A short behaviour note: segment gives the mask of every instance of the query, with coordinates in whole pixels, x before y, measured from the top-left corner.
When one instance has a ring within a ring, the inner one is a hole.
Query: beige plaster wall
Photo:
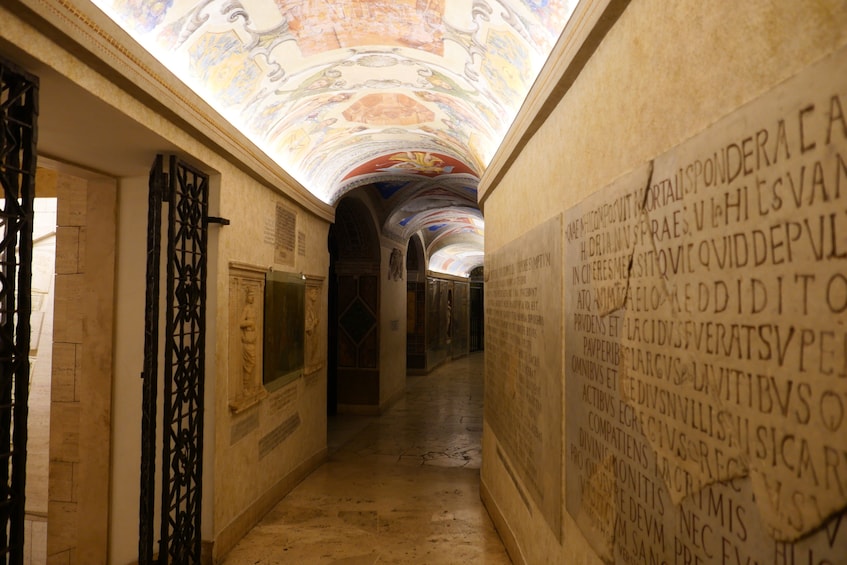
[[[236,391],[228,390],[231,382],[228,375],[230,326],[238,320],[228,320],[230,310],[228,280],[230,262],[244,263],[277,271],[302,274],[314,282],[313,277],[327,277],[329,263],[327,240],[329,224],[315,217],[290,201],[244,176],[221,174],[220,213],[232,222],[219,230],[218,257],[218,284],[208,288],[216,294],[217,347],[214,351],[217,370],[215,408],[217,414],[215,432],[214,502],[215,514],[215,555],[222,556],[278,500],[304,476],[324,459],[326,448],[326,324],[327,284],[321,284],[317,331],[322,363],[320,369],[268,394],[256,406],[238,414],[231,412],[229,405]],[[274,224],[277,203],[296,212],[297,243],[293,265],[275,264],[274,244],[267,237],[268,227]],[[270,434],[295,421],[294,430],[276,445]],[[249,421],[256,418],[259,422],[255,429]]]
[[[212,553],[220,557],[280,498],[323,459],[326,445],[326,367],[268,395],[254,406],[236,415],[229,407],[237,391],[231,389],[229,350],[230,326],[239,320],[229,320],[229,264],[233,262],[264,268],[325,277],[329,266],[325,243],[329,224],[306,213],[274,192],[232,169],[228,174],[212,175],[211,213],[223,215],[232,223],[228,226],[211,225],[207,310],[206,428],[204,461],[203,540],[214,543]],[[141,381],[138,377],[142,362],[145,273],[146,217],[138,212],[147,208],[147,177],[122,179],[119,192],[120,202],[116,354],[116,367],[134,368],[116,371],[114,413],[122,415],[113,423],[111,563],[130,563],[135,558],[138,532],[138,471],[140,460]],[[265,237],[267,222],[273,222],[277,202],[297,210],[297,230],[305,241],[305,255],[296,254],[294,266],[274,264],[274,247]],[[297,428],[274,448],[262,453],[259,443],[293,414],[299,415]],[[318,332],[322,359],[326,354],[326,285],[322,285]],[[253,421],[246,432],[233,430],[246,420]]]
[[[294,266],[274,265],[274,246],[265,240],[266,220],[272,223],[277,202],[297,210],[297,206],[229,166],[228,173],[211,176],[211,213],[222,215],[232,222],[229,226],[210,225],[207,308],[206,424],[205,434],[203,540],[214,543],[212,552],[218,556],[230,548],[268,508],[322,460],[326,444],[326,368],[266,396],[260,403],[236,416],[228,407],[237,391],[230,389],[229,354],[230,325],[239,321],[229,319],[229,262],[250,264],[259,267],[326,277],[328,261],[325,244],[329,224],[298,209],[297,229],[305,239],[305,255],[296,255]],[[120,415],[113,424],[111,551],[110,563],[130,563],[135,559],[138,533],[138,470],[140,463],[141,380],[138,376],[143,362],[146,220],[147,194],[147,177],[121,178],[119,193],[119,224],[118,281],[114,413]],[[293,412],[300,415],[297,429],[266,456],[260,458],[259,442]],[[318,333],[322,344],[321,356],[325,359],[326,313],[326,291],[323,287]],[[257,425],[233,441],[233,427],[247,418],[254,418]],[[282,392],[294,390],[293,398],[280,402]]]
[[[118,82],[93,69],[88,58],[62,38],[46,35],[15,14],[14,4],[0,6],[0,39],[21,49],[115,109],[161,136],[163,146],[173,147],[212,174],[210,214],[229,218],[231,226],[210,228],[205,455],[204,459],[203,542],[215,542],[213,553],[222,554],[280,497],[323,459],[326,443],[326,368],[296,382],[292,404],[276,402],[272,393],[256,409],[259,425],[234,444],[230,441],[234,419],[229,407],[228,372],[229,309],[228,278],[230,261],[322,277],[328,272],[327,222],[285,196],[290,187],[264,185],[220,152],[118,86]],[[137,556],[141,381],[139,375],[142,367],[146,214],[146,172],[153,160],[154,153],[137,155],[138,177],[119,179],[115,328],[115,358],[112,370],[113,387],[109,497],[110,512],[108,562],[118,565],[134,562]],[[274,265],[274,246],[267,242],[267,227],[277,203],[282,203],[297,213],[297,238],[305,243],[297,249],[293,265]],[[290,413],[299,413],[299,423],[294,431],[259,460],[259,442]],[[326,288],[322,290],[319,328],[325,357],[326,323]],[[66,563],[79,563],[77,554],[69,554]],[[102,163],[102,170],[109,171],[109,163]],[[101,480],[100,492],[108,492]],[[51,442],[62,446],[61,437]]]
[[[596,192],[616,178],[677,145],[847,42],[847,6],[841,0],[803,1],[750,0],[746,2],[683,0],[670,4],[662,0],[633,0],[598,48],[568,92],[484,202],[486,225],[486,254],[490,254]],[[483,489],[487,503],[511,549],[514,562],[578,564],[600,562],[563,506],[563,542],[559,542],[531,501],[528,509],[496,455],[497,440],[488,424],[484,429]]]
[[[118,232],[115,311],[115,367],[113,377],[113,419],[111,433],[112,450],[109,537],[109,563],[127,564],[137,559],[140,470],[141,413],[144,325],[144,299],[146,275],[146,237],[147,177],[121,178],[118,191]]]
[[[407,299],[406,292],[405,258],[406,252],[402,245],[389,241],[381,244],[380,293],[380,318],[379,322],[380,334],[380,411],[384,410],[404,393],[406,382],[406,303]],[[396,280],[389,275],[389,259],[394,248],[400,248],[403,254],[403,277]]]

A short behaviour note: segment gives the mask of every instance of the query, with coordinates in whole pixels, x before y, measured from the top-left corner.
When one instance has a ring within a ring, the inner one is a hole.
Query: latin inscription
[[[561,315],[561,217],[556,217],[530,232],[529,236],[515,241],[489,255],[486,267],[486,392],[485,415],[526,490],[538,506],[557,537],[561,537],[561,478],[562,428],[561,347],[558,340]]]
[[[846,57],[842,52],[731,115],[692,140],[625,177],[567,213],[565,221],[566,289],[567,507],[603,559],[625,563],[835,563],[847,553],[847,538],[840,523],[847,503],[847,123],[847,80],[841,71]]]
[[[295,406],[298,396],[298,387],[296,382],[289,385],[277,392],[270,398],[269,407],[270,413],[275,415],[280,413]]]
[[[272,452],[297,430],[300,427],[301,421],[299,413],[296,413],[288,418],[270,432],[261,438],[259,442],[259,459],[261,460]]]
[[[297,231],[297,251],[299,256],[306,256],[306,236],[305,231]]]
[[[259,416],[257,411],[253,410],[245,416],[232,424],[230,431],[230,445],[234,445],[253,431],[259,428]]]
[[[293,266],[296,240],[296,224],[297,216],[295,211],[277,203],[275,217],[274,252],[274,263],[279,264]]]

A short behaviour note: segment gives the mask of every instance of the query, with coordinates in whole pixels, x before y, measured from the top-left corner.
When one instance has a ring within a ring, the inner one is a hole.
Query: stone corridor
[[[507,564],[511,563],[479,497],[483,395],[483,354],[478,353],[447,364],[425,376],[409,376],[406,396],[380,417],[339,416],[329,419],[329,460],[297,486],[225,557],[224,565],[324,564],[329,565],[416,564]]]

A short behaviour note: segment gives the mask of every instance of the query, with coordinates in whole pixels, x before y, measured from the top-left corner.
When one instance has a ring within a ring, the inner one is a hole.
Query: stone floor
[[[507,564],[511,563],[479,497],[483,391],[483,354],[475,354],[443,366],[427,376],[409,376],[406,396],[380,418],[342,417],[330,421],[329,460],[297,486],[226,557],[222,565],[324,564],[331,565],[436,564]]]

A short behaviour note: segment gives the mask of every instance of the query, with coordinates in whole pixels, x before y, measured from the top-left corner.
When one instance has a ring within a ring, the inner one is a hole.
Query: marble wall
[[[381,244],[380,306],[379,319],[380,335],[380,386],[380,412],[384,411],[405,392],[406,382],[406,327],[407,289],[405,273],[405,251],[400,251],[395,242],[385,241]]]
[[[487,177],[498,181],[482,188],[486,228],[486,354],[499,360],[487,365],[482,494],[516,563],[837,563],[847,552],[844,412],[846,344],[843,321],[847,288],[843,273],[847,171],[847,86],[840,71],[847,65],[847,10],[841,2],[675,3],[672,9],[653,0],[632,0],[598,44],[562,98],[510,166]],[[540,268],[551,270],[547,280],[561,281],[561,297],[542,294],[532,276]],[[531,323],[538,309],[544,323]]]

